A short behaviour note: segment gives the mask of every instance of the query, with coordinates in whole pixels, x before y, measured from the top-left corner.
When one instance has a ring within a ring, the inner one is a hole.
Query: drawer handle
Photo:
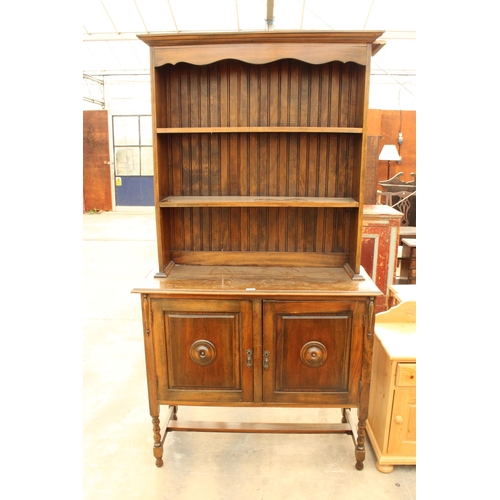
[[[395,418],[395,422],[398,424],[402,424],[404,420],[402,416],[396,416]]]
[[[269,369],[270,364],[269,360],[270,352],[266,350],[265,352],[264,350],[264,356],[263,367],[265,370]]]
[[[247,349],[246,352],[246,366],[248,367],[252,367],[252,358],[253,352],[251,349]]]

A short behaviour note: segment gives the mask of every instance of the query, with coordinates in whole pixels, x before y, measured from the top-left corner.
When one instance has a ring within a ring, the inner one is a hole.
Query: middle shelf
[[[163,127],[155,129],[158,134],[193,134],[234,133],[306,133],[351,134],[363,134],[363,127],[326,127],[304,126],[215,126],[213,127]]]
[[[308,207],[353,208],[359,207],[359,202],[352,198],[346,197],[299,197],[277,196],[169,196],[164,198],[160,201],[159,206],[163,208],[182,207]]]

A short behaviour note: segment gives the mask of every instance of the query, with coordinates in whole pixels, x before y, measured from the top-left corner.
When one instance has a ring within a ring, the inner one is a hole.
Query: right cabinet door
[[[263,349],[263,398],[265,402],[292,404],[342,404],[355,406],[359,401],[359,382],[361,378],[365,303],[361,301],[342,301],[315,302],[264,301],[263,332],[264,336]]]

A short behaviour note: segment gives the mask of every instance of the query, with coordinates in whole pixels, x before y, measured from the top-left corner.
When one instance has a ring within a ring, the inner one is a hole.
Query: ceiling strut
[[[273,27],[274,19],[274,0],[267,0],[267,13],[266,22],[268,26],[268,30],[269,29]]]

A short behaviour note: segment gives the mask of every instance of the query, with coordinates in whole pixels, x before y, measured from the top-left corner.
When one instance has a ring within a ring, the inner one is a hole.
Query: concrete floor
[[[153,435],[148,406],[139,296],[129,292],[157,267],[154,213],[152,208],[136,208],[104,213],[83,215],[84,325],[84,403],[83,430],[84,500],[198,500],[277,500],[330,499],[336,497],[348,500],[416,499],[416,466],[396,466],[391,474],[380,473],[375,467],[375,457],[368,440],[364,471],[355,470],[354,447],[351,437],[346,435],[305,435],[178,433],[169,434],[165,442],[164,467],[156,468],[152,451]],[[179,418],[194,420],[339,422],[341,411],[321,409],[232,409],[179,407]],[[164,411],[160,416],[160,424],[165,423]]]

